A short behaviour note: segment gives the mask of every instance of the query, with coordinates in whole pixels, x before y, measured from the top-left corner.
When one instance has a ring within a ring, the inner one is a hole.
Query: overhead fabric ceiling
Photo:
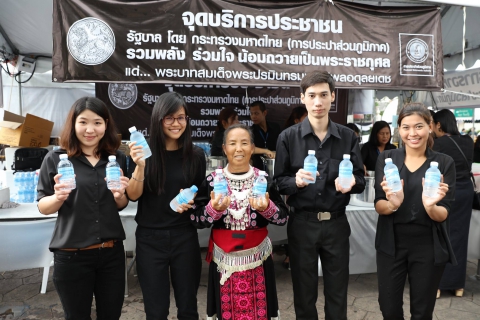
[[[53,45],[52,34],[52,19],[53,7],[52,0],[2,0],[2,6],[0,12],[0,52],[2,47],[13,53],[27,55],[36,55],[51,57]],[[443,52],[445,56],[444,65],[447,70],[454,70],[461,62],[463,27],[463,9],[458,4],[470,5],[466,11],[466,38],[468,42],[465,55],[465,64],[467,68],[471,67],[480,56],[480,18],[480,0],[437,0],[414,1],[408,0],[385,0],[381,1],[375,0],[357,0],[354,2],[372,5],[395,6],[441,5],[442,13],[442,28]],[[352,2],[352,0],[342,0],[346,2]],[[448,3],[457,5],[447,6]],[[2,32],[6,37],[2,37]]]

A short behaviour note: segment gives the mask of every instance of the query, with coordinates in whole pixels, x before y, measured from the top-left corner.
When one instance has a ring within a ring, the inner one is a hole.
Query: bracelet
[[[397,207],[396,209],[390,208],[389,204],[391,203],[387,200],[387,208],[393,212],[395,212],[399,209]]]
[[[132,179],[139,182],[143,182],[145,179],[145,177],[141,180],[136,179],[133,175],[132,178]]]

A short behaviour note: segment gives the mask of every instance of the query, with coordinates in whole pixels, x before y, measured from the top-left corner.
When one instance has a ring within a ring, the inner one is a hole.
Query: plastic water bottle
[[[259,171],[259,176],[255,179],[252,190],[254,200],[257,206],[263,202],[263,199],[265,199],[265,195],[267,191],[267,180],[265,177],[266,172],[264,171]]]
[[[171,207],[173,211],[177,211],[177,209],[181,204],[185,204],[187,203],[194,198],[194,194],[198,191],[198,188],[194,185],[193,185],[189,188],[183,189],[170,203],[170,207]]]
[[[146,140],[142,133],[138,132],[135,126],[131,126],[133,127],[129,128],[129,132],[131,133],[130,140],[136,142],[136,145],[139,145],[143,147],[142,151],[143,155],[142,159],[146,159],[152,155],[150,148],[148,145]]]
[[[310,172],[311,176],[314,180],[314,181],[303,178],[304,182],[311,184],[311,183],[315,183],[316,178],[317,166],[318,162],[316,157],[315,156],[315,150],[308,150],[308,155],[305,159],[304,162],[304,170]]]
[[[106,174],[107,188],[110,189],[120,189],[121,187],[121,183],[120,179],[121,173],[119,164],[116,161],[116,156],[111,154],[108,158],[109,161],[106,167]]]
[[[350,188],[352,180],[353,166],[352,162],[350,160],[350,154],[343,154],[343,159],[340,163],[339,168],[339,183],[342,188],[346,189]]]
[[[423,192],[424,194],[429,197],[437,197],[438,193],[438,189],[440,185],[441,177],[441,173],[438,168],[438,162],[431,162],[430,164],[430,168],[426,171]]]
[[[391,191],[394,192],[400,191],[402,188],[399,172],[397,166],[393,163],[391,158],[387,158],[386,157],[385,162],[384,172],[388,187],[391,188]]]
[[[223,175],[223,170],[221,169],[216,169],[215,172],[216,174],[214,178],[214,191],[215,197],[217,197],[219,193],[221,196],[219,201],[222,202],[224,197],[228,194],[228,189],[227,182],[224,176]]]
[[[59,180],[61,184],[62,183],[67,185],[68,186],[63,189],[66,190],[72,190],[76,188],[76,184],[73,165],[68,159],[68,155],[66,154],[61,154],[60,157],[60,161],[57,166],[57,170],[59,174],[63,174],[62,175]]]

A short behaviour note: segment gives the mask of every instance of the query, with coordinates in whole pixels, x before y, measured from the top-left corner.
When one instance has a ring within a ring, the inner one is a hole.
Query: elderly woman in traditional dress
[[[197,208],[190,218],[199,227],[212,227],[211,235],[207,259],[210,263],[207,302],[207,319],[227,319],[231,320],[244,319],[278,319],[279,315],[272,252],[272,245],[268,235],[267,224],[284,225],[287,221],[288,210],[273,183],[269,183],[265,199],[256,202],[252,197],[252,188],[254,181],[259,175],[259,170],[250,166],[249,162],[254,150],[253,136],[249,128],[242,124],[235,124],[224,130],[223,149],[228,159],[228,165],[222,170],[228,185],[228,195],[222,198],[213,192],[213,181],[215,173],[210,174],[200,188],[195,201]]]

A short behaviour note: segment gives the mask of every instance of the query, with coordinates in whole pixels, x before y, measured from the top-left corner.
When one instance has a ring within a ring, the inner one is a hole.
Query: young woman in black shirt
[[[399,114],[398,123],[400,135],[405,148],[385,151],[378,156],[375,173],[375,208],[379,215],[375,245],[377,250],[377,270],[379,293],[379,303],[384,319],[403,319],[403,293],[407,275],[410,286],[410,300],[411,320],[432,319],[436,298],[436,293],[446,262],[456,263],[448,236],[448,217],[455,191],[455,165],[453,159],[447,155],[430,150],[434,139],[430,135],[432,127],[430,113],[424,106],[406,105]],[[436,198],[423,195],[423,178],[432,161],[438,162],[438,168],[442,174],[440,186]],[[385,158],[392,158],[393,163],[398,167],[403,186],[402,190],[393,193],[384,179]]]
[[[61,149],[49,152],[42,163],[37,187],[40,213],[48,215],[58,211],[58,216],[49,249],[54,252],[54,266],[53,281],[62,303],[66,319],[90,319],[93,295],[98,319],[119,319],[124,298],[125,274],[125,260],[123,242],[125,235],[118,211],[127,206],[128,200],[124,193],[129,180],[122,175],[120,189],[108,190],[105,179],[108,156],[115,155],[123,171],[126,172],[126,156],[117,150],[120,144],[114,122],[105,104],[99,99],[92,97],[84,97],[74,103],[67,118],[60,140]],[[76,176],[76,188],[72,190],[63,190],[67,186],[59,181],[60,174],[56,172],[60,155],[66,153],[73,165]]]
[[[141,146],[130,143],[130,151],[134,164],[131,182],[127,190],[130,200],[139,202],[136,218],[138,226],[136,232],[136,255],[138,278],[142,291],[147,319],[168,319],[170,300],[170,279],[171,279],[178,311],[177,319],[198,319],[197,302],[196,298],[201,272],[201,258],[197,232],[190,219],[189,211],[192,207],[193,201],[188,204],[183,204],[175,213],[168,204],[180,191],[193,185],[199,186],[205,178],[206,170],[206,162],[203,150],[193,145],[191,138],[191,129],[188,116],[188,108],[182,96],[175,92],[168,92],[161,95],[154,106],[151,119],[149,145],[153,155],[145,160],[142,159]]]

